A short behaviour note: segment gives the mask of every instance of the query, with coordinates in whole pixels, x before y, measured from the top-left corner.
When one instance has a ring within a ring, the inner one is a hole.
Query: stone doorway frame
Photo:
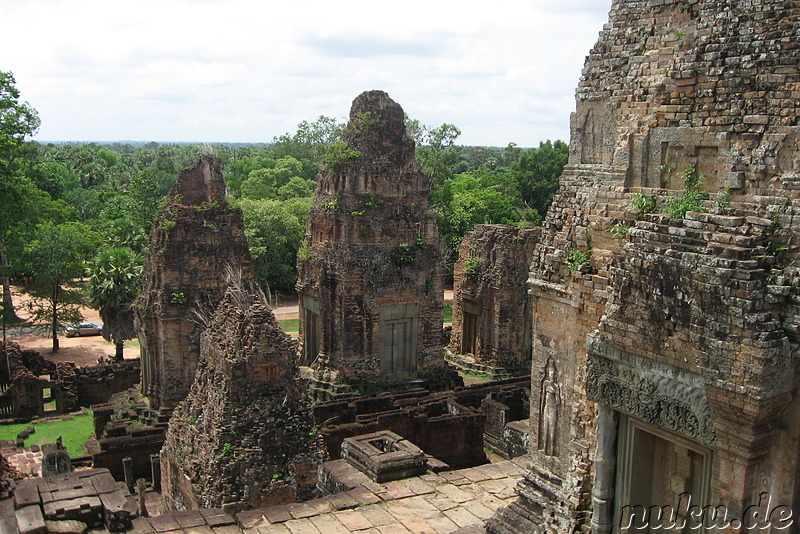
[[[618,413],[617,442],[615,478],[613,533],[626,532],[630,530],[621,530],[622,510],[625,505],[632,505],[637,504],[632,502],[632,478],[635,474],[634,469],[636,432],[640,431],[670,443],[675,444],[703,455],[703,467],[700,476],[700,488],[697,495],[693,494],[691,504],[703,507],[711,504],[711,500],[713,489],[715,458],[714,451],[696,442],[656,427],[636,418],[623,413]],[[667,506],[671,505],[677,507],[679,503],[662,502],[649,505]],[[687,526],[687,532],[695,532]],[[635,530],[641,532],[645,530]]]

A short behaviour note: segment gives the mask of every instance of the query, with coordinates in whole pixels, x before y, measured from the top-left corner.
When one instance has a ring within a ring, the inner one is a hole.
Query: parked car
[[[65,332],[66,337],[86,336],[93,335],[100,335],[102,331],[102,327],[103,326],[88,322],[82,322],[66,327]]]

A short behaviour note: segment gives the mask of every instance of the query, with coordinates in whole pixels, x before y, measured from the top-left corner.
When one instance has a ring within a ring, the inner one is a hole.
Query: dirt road
[[[22,348],[35,350],[47,359],[56,362],[73,362],[79,367],[96,365],[98,357],[102,355],[104,358],[113,357],[115,348],[113,344],[104,340],[101,336],[91,336],[67,338],[63,335],[59,335],[60,350],[57,354],[52,354],[52,340],[50,336],[42,334],[24,334],[22,335],[9,335],[8,339],[19,344]],[[24,304],[29,300],[28,296],[12,286],[12,292],[18,316],[24,319],[28,317]],[[125,359],[138,359],[140,353],[137,340],[126,344],[123,354]],[[97,310],[85,307],[80,309],[85,321],[102,324]]]

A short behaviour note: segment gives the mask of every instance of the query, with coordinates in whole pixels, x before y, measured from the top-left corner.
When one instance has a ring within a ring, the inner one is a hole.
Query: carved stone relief
[[[549,456],[556,455],[556,428],[561,397],[560,388],[558,384],[557,372],[554,360],[551,357],[547,362],[544,377],[542,381],[540,407],[539,449]]]
[[[638,356],[613,348],[598,338],[590,336],[587,344],[588,362],[586,391],[589,399],[638,418],[657,427],[665,429],[713,448],[717,437],[714,428],[716,416],[705,395],[705,387],[700,376],[673,366]]]

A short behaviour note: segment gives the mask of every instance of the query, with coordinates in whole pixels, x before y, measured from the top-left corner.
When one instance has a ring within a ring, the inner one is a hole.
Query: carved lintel
[[[603,340],[596,336],[589,336],[587,343],[587,369],[586,392],[589,399],[638,418],[657,427],[665,429],[712,448],[718,440],[714,425],[718,416],[706,397],[706,387],[701,377],[695,373],[611,347]]]

